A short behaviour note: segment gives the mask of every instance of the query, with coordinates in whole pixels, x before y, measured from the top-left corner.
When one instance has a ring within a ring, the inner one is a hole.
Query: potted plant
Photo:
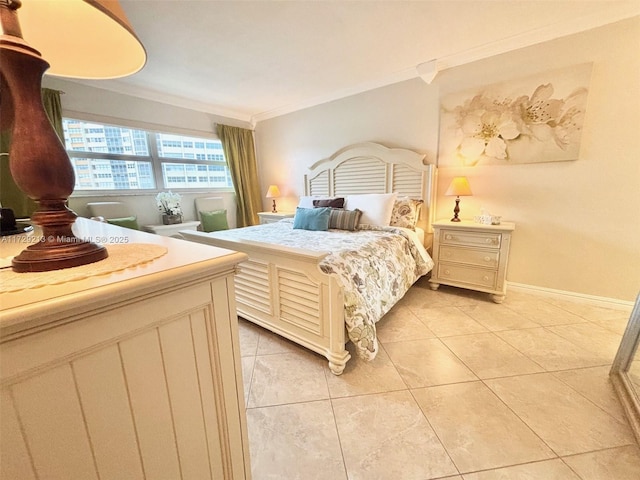
[[[163,224],[166,225],[177,224],[182,223],[182,210],[180,205],[181,195],[170,191],[166,192],[160,192],[156,197],[156,203],[158,208],[162,215]]]

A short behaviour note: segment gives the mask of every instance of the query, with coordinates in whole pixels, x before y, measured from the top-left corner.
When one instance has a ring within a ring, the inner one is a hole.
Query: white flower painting
[[[441,115],[439,165],[450,166],[501,165],[578,160],[592,64],[584,64],[507,83],[491,85],[476,91],[451,94],[441,100]]]

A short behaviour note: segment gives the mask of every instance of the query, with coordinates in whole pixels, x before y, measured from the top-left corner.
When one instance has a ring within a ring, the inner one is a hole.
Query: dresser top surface
[[[480,230],[511,231],[515,230],[515,223],[509,222],[502,222],[497,225],[491,225],[481,224],[467,220],[463,220],[459,222],[454,222],[445,219],[441,219],[432,224],[434,228],[463,228],[473,230]]]
[[[40,312],[57,312],[76,308],[81,304],[98,304],[132,297],[145,291],[169,288],[219,272],[232,271],[236,265],[246,259],[245,254],[225,249],[124,228],[79,217],[72,228],[78,238],[101,243],[110,243],[108,238],[127,245],[150,244],[166,248],[166,253],[148,262],[110,273],[91,276],[76,280],[58,282],[54,279],[51,283],[32,288],[0,293],[0,327],[4,327],[21,319],[27,320]],[[29,238],[19,235],[0,237],[0,258],[3,268],[9,269],[11,258],[33,243],[41,233],[37,226]],[[52,275],[67,275],[62,269]],[[22,273],[21,275],[35,275],[30,273]]]

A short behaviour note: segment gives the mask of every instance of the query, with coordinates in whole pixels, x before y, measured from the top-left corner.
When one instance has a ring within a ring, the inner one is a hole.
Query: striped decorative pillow
[[[357,229],[362,215],[362,211],[358,209],[352,210],[336,209],[332,209],[330,214],[329,223],[329,229],[337,229],[353,231]]]

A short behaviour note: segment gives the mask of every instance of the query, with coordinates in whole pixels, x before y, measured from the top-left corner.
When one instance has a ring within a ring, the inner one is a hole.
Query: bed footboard
[[[184,231],[182,235],[188,240],[247,253],[250,259],[240,264],[240,268],[235,277],[236,300],[238,315],[292,341],[326,357],[333,374],[341,375],[350,356],[349,352],[345,349],[346,339],[343,292],[335,277],[321,272],[319,262],[328,254],[242,240],[220,239],[202,232]]]

